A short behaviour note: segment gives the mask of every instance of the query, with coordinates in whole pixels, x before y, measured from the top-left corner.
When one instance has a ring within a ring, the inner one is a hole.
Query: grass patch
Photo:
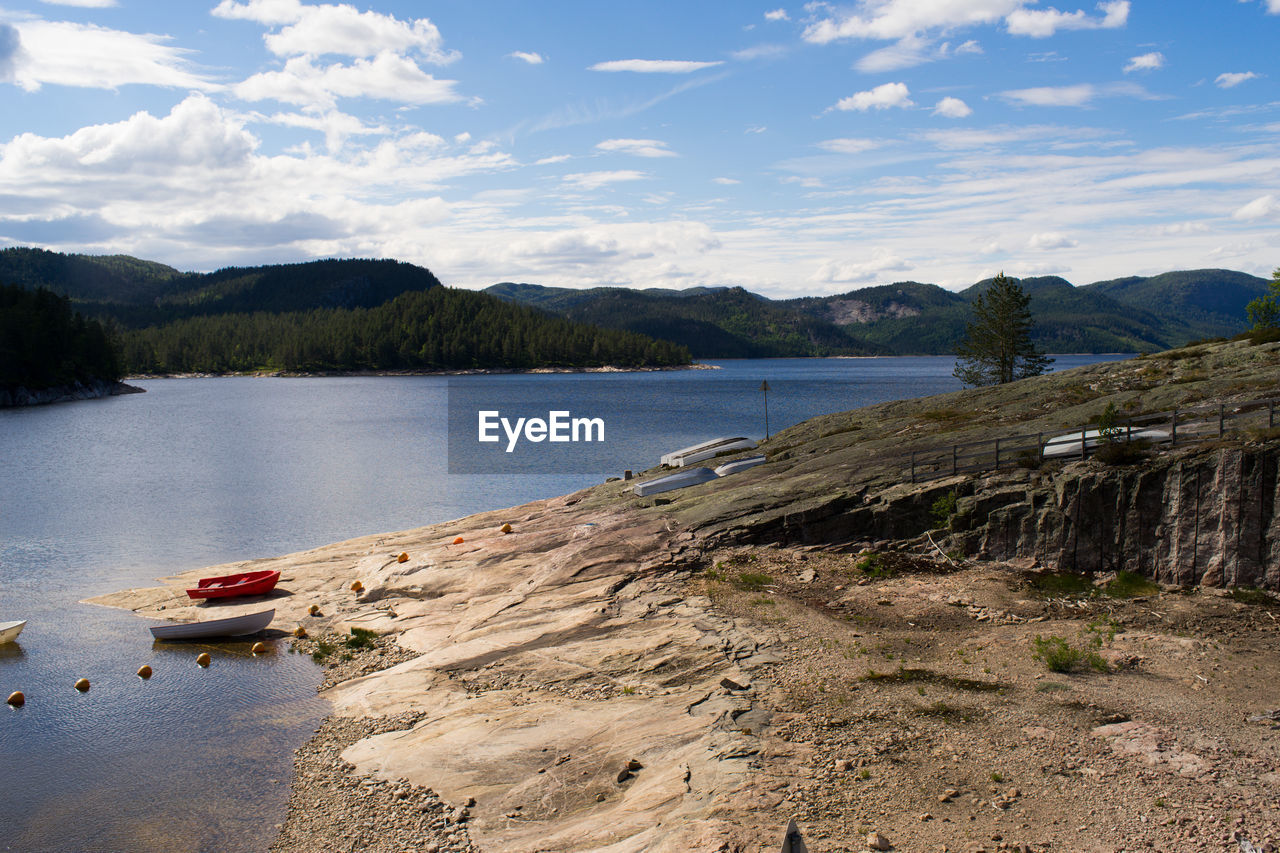
[[[337,646],[324,640],[318,640],[316,649],[311,654],[313,661],[320,663],[324,661],[327,657],[337,650]]]
[[[1258,606],[1273,606],[1277,605],[1277,599],[1270,593],[1262,589],[1242,587],[1231,588],[1229,595],[1235,601],[1246,604]]]
[[[761,596],[748,601],[749,606],[764,607],[772,607],[776,606],[776,601],[765,596]]]
[[[897,574],[896,570],[890,563],[883,554],[873,553],[865,556],[856,563],[855,570],[868,577],[877,579],[891,577]]]
[[[772,576],[762,573],[758,573],[745,572],[739,574],[733,581],[734,586],[741,591],[752,592],[758,592],[763,591],[766,587],[774,582]]]
[[[1030,586],[1039,593],[1049,596],[1086,596],[1094,594],[1095,590],[1090,576],[1072,572],[1050,571],[1044,572],[1029,573],[1026,577]]]
[[[374,631],[353,626],[350,630],[350,635],[345,640],[344,645],[350,649],[364,649],[374,647],[378,634]]]
[[[1103,592],[1107,595],[1114,598],[1130,598],[1160,593],[1160,585],[1137,573],[1125,571],[1120,571],[1115,578],[1104,585]]]
[[[1095,651],[1071,645],[1064,637],[1053,635],[1048,638],[1038,635],[1033,640],[1033,658],[1042,661],[1051,672],[1068,673],[1086,669],[1092,669],[1098,671],[1107,671],[1107,664]]]
[[[1136,439],[1131,441],[1117,440],[1104,443],[1093,451],[1093,458],[1107,465],[1122,465],[1135,464],[1147,460],[1151,454],[1150,442],[1145,439]]]
[[[1036,692],[1046,693],[1051,692],[1065,691],[1070,689],[1069,685],[1058,682],[1046,681],[1036,685]]]
[[[993,692],[1003,689],[1004,685],[997,683],[944,675],[924,668],[910,668],[900,667],[896,672],[882,673],[872,670],[858,680],[865,682],[888,684],[907,684],[921,682],[950,687],[954,689],[975,692]]]
[[[920,419],[941,424],[953,424],[969,420],[975,417],[975,412],[948,408],[923,411],[916,416]]]

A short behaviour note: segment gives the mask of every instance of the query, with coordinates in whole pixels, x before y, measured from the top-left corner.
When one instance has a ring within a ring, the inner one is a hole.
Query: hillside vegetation
[[[599,324],[658,335],[688,346],[696,357],[951,354],[962,338],[973,298],[991,284],[989,279],[957,293],[932,284],[905,282],[866,288],[838,295],[774,301],[738,288],[669,291],[605,288],[577,291],[526,284],[499,283],[486,290],[494,295]],[[1265,292],[1267,280],[1235,271],[1210,269],[1113,280],[1077,287],[1057,276],[1017,279],[1031,299],[1030,307],[1035,319],[1034,341],[1041,350],[1051,352],[1126,352],[1159,350],[1204,338],[1233,335],[1245,329],[1244,305]]]
[[[0,391],[22,387],[32,391],[94,380],[115,381],[122,375],[116,350],[101,323],[86,318],[73,310],[69,300],[46,289],[27,290],[16,286],[0,284]]]

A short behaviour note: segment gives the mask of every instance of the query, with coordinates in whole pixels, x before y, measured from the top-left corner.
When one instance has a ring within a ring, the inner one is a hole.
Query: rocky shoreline
[[[278,568],[289,595],[272,599],[280,629],[305,628],[302,651],[328,649],[324,690],[333,712],[296,758],[293,798],[273,851],[708,851],[777,851],[788,820],[795,818],[812,853],[889,849],[951,853],[1217,851],[1244,843],[1272,852],[1280,842],[1280,649],[1280,596],[1261,589],[1210,589],[1223,574],[1170,575],[1178,585],[1111,570],[1072,573],[1028,526],[1031,553],[944,553],[949,549],[996,550],[981,526],[1022,504],[1038,510],[1073,483],[1129,476],[1093,459],[1043,465],[1044,490],[981,474],[908,485],[881,447],[1065,418],[1077,424],[1108,400],[1140,395],[1155,376],[1182,400],[1251,396],[1274,385],[1280,350],[1223,345],[1152,363],[1094,366],[1010,387],[873,407],[800,425],[765,445],[771,462],[730,479],[643,500],[618,481],[559,498],[264,560],[203,570],[95,600],[150,616],[198,618],[181,590],[194,575]],[[1176,452],[1186,470],[1243,446],[1273,467],[1278,437],[1257,430]],[[1267,549],[1278,540],[1272,494],[1256,532]],[[353,627],[378,635],[371,648],[344,650]],[[1194,531],[1209,548],[1219,527],[1201,520]],[[1164,521],[1155,538],[1184,535]],[[952,494],[951,510],[939,513],[936,497]],[[1079,410],[1062,415],[1062,399],[1074,399]]]
[[[95,379],[76,383],[71,385],[32,390],[22,386],[0,386],[0,408],[11,408],[68,402],[139,393],[145,393],[145,389],[123,383]]]

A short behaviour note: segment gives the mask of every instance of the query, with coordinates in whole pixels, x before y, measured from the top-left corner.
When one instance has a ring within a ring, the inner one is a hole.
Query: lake
[[[772,433],[814,415],[959,388],[947,357],[714,361],[715,370],[466,377],[203,378],[136,381],[147,394],[0,412],[0,620],[30,620],[18,643],[0,646],[0,697],[21,689],[28,699],[23,709],[0,708],[0,757],[6,788],[0,815],[0,851],[257,851],[268,847],[285,812],[294,749],[308,739],[326,708],[314,694],[320,670],[280,641],[272,654],[253,657],[246,643],[217,644],[208,670],[193,664],[197,648],[153,643],[143,621],[128,613],[78,603],[86,597],[153,583],[155,578],[218,563],[277,555],[367,534],[410,528],[576,490],[624,470],[651,468],[663,452],[720,435],[763,436],[764,380]],[[474,416],[467,407],[483,399],[519,412],[559,409],[603,417],[610,441],[563,457],[506,455],[503,446],[469,442]],[[1058,370],[1115,357],[1059,356]],[[145,663],[156,672],[148,682],[133,674]],[[72,687],[83,676],[93,684],[85,694]]]

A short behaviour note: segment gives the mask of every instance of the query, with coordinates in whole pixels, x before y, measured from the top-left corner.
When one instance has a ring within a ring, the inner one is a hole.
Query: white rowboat
[[[653,480],[638,484],[633,487],[633,491],[636,495],[641,497],[683,488],[717,479],[716,473],[710,469],[698,466]]]
[[[0,622],[0,644],[12,642],[16,640],[26,624],[25,620],[16,621]]]
[[[221,619],[187,623],[175,623],[150,627],[153,638],[167,640],[238,636],[255,633],[267,627],[274,617],[274,609]]]
[[[670,467],[681,467],[694,464],[714,457],[721,453],[738,450],[755,449],[757,445],[754,441],[744,437],[724,437],[710,440],[663,455],[660,460],[661,464]]]
[[[746,457],[719,465],[714,470],[718,477],[723,477],[728,476],[760,465],[766,463],[766,458],[763,454],[754,456]]]

